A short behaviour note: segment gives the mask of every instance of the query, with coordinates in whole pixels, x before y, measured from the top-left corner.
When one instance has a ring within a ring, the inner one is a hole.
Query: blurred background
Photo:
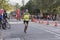
[[[37,19],[41,19],[48,20],[46,19],[51,20],[60,20],[59,16],[60,18],[60,0],[37,0],[39,1],[35,0],[0,0],[0,9],[4,9],[7,10],[8,16],[9,18],[10,16],[16,18],[17,11],[19,8],[21,18],[27,8],[32,17],[33,14],[35,16],[33,17]]]

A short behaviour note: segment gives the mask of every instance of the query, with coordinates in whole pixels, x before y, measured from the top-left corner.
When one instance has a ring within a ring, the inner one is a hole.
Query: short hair
[[[6,10],[3,11],[6,12]]]

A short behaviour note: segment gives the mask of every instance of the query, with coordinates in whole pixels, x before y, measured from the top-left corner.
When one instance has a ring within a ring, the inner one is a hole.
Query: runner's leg
[[[25,21],[25,25],[24,32],[26,33],[28,25],[28,21]]]

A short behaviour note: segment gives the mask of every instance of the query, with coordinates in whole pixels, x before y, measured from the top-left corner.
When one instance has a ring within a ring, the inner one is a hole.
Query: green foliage
[[[60,12],[60,8],[57,7],[60,7],[60,0],[31,0],[25,5],[26,6],[22,8],[27,9],[28,9],[30,13],[36,13],[37,10],[39,13],[39,9],[41,13],[55,13],[59,14]],[[55,10],[55,11],[54,12],[54,10]]]
[[[8,2],[7,0],[0,0],[0,9],[2,9],[2,8],[8,11],[12,10],[13,8]]]

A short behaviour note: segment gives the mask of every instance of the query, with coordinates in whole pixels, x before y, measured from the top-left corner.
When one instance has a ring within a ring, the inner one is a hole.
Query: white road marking
[[[10,24],[22,24],[24,22],[7,22]]]
[[[10,38],[8,39],[4,39],[7,40],[22,40],[19,38]]]
[[[34,27],[35,28],[43,30],[44,31],[48,32],[56,35],[56,37],[59,37],[60,38],[60,34],[54,32],[49,30],[44,30],[43,28],[37,28],[37,27]],[[32,26],[33,27],[33,26]]]

